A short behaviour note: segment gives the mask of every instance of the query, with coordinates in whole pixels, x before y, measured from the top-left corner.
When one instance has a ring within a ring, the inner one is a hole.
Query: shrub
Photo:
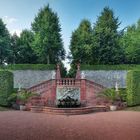
[[[8,97],[9,97],[13,90],[13,74],[11,72],[7,71],[0,71],[0,105],[3,106],[8,106],[9,105],[8,101]]]
[[[98,95],[98,97],[102,97],[106,99],[111,101],[113,105],[113,103],[118,99],[118,96],[115,90],[116,89],[107,89],[103,91]]]
[[[119,65],[81,65],[81,70],[140,70],[140,65],[128,64],[123,64]]]
[[[121,101],[126,102],[127,100],[127,92],[125,88],[120,88],[119,90],[119,94]]]
[[[127,102],[128,106],[130,106],[139,105],[140,103],[140,71],[129,71],[127,75]]]
[[[1,69],[16,70],[54,70],[56,66],[53,64],[13,64],[5,66],[0,66]]]
[[[16,103],[17,99],[17,93],[13,93],[8,97],[8,101],[10,105],[14,105],[12,104]]]
[[[32,96],[37,96],[37,94],[29,92],[23,90],[22,92],[21,90],[21,92],[17,94],[17,99],[20,103],[20,104],[24,105],[28,102],[29,98],[34,97]]]

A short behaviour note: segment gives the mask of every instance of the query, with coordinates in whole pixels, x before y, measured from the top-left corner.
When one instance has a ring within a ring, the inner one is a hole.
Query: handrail
[[[93,85],[94,85],[98,86],[102,88],[107,88],[102,85],[97,83],[96,83],[93,81],[86,79],[87,82],[86,83],[88,82],[92,84]]]
[[[40,86],[44,84],[46,84],[53,80],[54,79],[50,79],[46,81],[44,81],[31,87],[27,88],[27,90],[29,90],[36,87]]]

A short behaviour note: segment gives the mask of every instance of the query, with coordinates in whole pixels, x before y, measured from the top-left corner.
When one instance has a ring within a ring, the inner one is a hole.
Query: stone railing
[[[31,92],[41,94],[45,93],[45,92],[51,88],[52,84],[52,80],[47,80],[49,81],[46,81],[31,87],[26,90],[29,92]]]
[[[70,78],[60,78],[62,79],[57,79],[56,82],[58,86],[71,86],[80,85],[81,81],[80,79]]]
[[[99,84],[89,80],[86,80],[86,97],[87,105],[97,105],[98,101],[99,103],[98,98],[98,94],[104,90],[105,88],[105,87]]]

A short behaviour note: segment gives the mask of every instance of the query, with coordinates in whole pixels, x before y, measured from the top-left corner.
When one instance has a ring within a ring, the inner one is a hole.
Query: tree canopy
[[[120,41],[121,36],[118,30],[118,28],[120,24],[118,18],[114,16],[114,12],[109,7],[105,7],[101,13],[100,17],[99,15],[96,22],[93,27],[92,29],[91,24],[88,20],[82,20],[78,28],[73,32],[72,33],[70,45],[70,49],[72,57],[72,63],[75,62],[79,61],[82,64],[117,64],[124,63],[125,58],[124,54],[124,50],[122,46],[121,48]]]
[[[75,72],[77,63],[93,65],[94,64],[99,64],[97,65],[104,64],[140,64],[140,20],[135,24],[127,27],[126,30],[119,30],[120,23],[118,17],[116,17],[112,9],[105,7],[97,18],[97,20],[93,26],[89,20],[85,19],[82,20],[77,28],[72,33],[69,47],[70,51],[69,57],[71,64],[71,70],[69,73],[70,77]],[[62,72],[65,76],[66,71],[62,62],[65,58],[65,52],[62,39],[61,32],[61,27],[57,13],[55,12],[47,5],[40,9],[38,13],[35,17],[31,25],[32,29],[28,30],[27,29],[23,30],[19,38],[16,34],[10,35],[2,19],[0,19],[0,65],[5,63],[12,64],[27,63],[34,64],[38,63],[47,64],[53,64],[60,63],[62,66]]]
[[[94,37],[93,40],[95,48],[94,47],[93,53],[95,54],[96,58],[96,64],[117,64],[124,63],[124,52],[119,42],[120,38],[119,31],[118,33],[118,28],[120,24],[119,19],[114,16],[114,12],[109,7],[105,7],[101,13],[101,14],[98,18],[93,29],[93,33]]]
[[[91,24],[88,20],[84,19],[85,20],[82,20],[79,26],[72,34],[71,40],[70,43],[70,49],[73,61],[76,62],[80,62],[82,64],[86,63],[88,64],[92,61],[88,58],[92,58],[92,46],[93,48],[92,41],[92,29]]]
[[[30,63],[32,64],[37,63],[37,56],[36,56],[34,51],[32,47],[32,44],[34,40],[34,36],[33,32],[32,32],[28,30],[23,30],[21,34],[20,33],[19,44],[19,48],[17,60],[17,63],[22,63],[22,64],[26,63]]]
[[[140,64],[140,20],[138,20],[137,24],[131,25],[133,26],[128,26],[127,29],[124,33],[124,34],[121,39],[121,45],[124,47],[126,59],[126,63],[133,64]]]
[[[62,60],[64,60],[65,55],[65,51],[63,47],[63,44],[61,36],[61,28],[59,23],[59,19],[56,13],[52,11],[52,10],[48,5],[41,9],[40,10],[38,14],[35,18],[33,23],[32,24],[32,29],[34,33],[34,41],[33,46],[34,44],[34,50],[36,53],[39,59],[39,63],[45,63],[50,64],[50,63],[54,64]]]
[[[11,52],[10,51],[10,35],[7,29],[5,24],[4,23],[0,17],[0,64],[3,64],[7,62],[8,61],[8,57]]]

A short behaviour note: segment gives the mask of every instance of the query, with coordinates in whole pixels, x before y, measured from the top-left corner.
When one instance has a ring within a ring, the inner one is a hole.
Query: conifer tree
[[[19,38],[15,32],[11,37],[10,44],[10,51],[11,49],[10,53],[11,52],[8,58],[8,63],[12,64],[16,64],[18,60],[17,61],[19,54],[19,50],[20,52],[19,47]]]
[[[6,27],[6,26],[2,20],[1,18],[0,21],[0,64],[2,64],[7,63],[9,55],[10,55],[10,35]]]
[[[34,44],[34,50],[36,53],[39,59],[39,63],[45,63],[50,64],[50,63],[54,64],[64,59],[65,55],[65,51],[63,47],[63,44],[61,36],[61,29],[59,21],[59,19],[56,13],[52,11],[52,10],[48,5],[41,9],[40,10],[38,14],[35,18],[33,23],[32,24],[32,29],[34,32],[35,37]]]
[[[32,32],[29,30],[25,29],[25,31],[24,29],[20,35],[20,37],[18,43],[18,54],[16,59],[16,63],[22,63],[20,64],[26,63],[30,63],[32,64],[37,63],[37,56],[36,56],[34,51],[32,47],[33,42],[34,38],[34,36],[33,32]]]
[[[126,61],[127,64],[140,64],[140,20],[138,20],[137,24],[131,25],[133,26],[128,26],[127,29],[124,33],[124,34],[121,39],[121,44],[124,48],[125,49]]]
[[[93,53],[95,56],[97,65],[98,64],[115,64],[124,63],[124,52],[123,48],[119,45],[120,36],[117,30],[120,24],[118,18],[117,19],[114,15],[114,13],[109,7],[105,7],[101,13],[101,14],[98,18],[96,23],[93,29],[93,31],[94,41],[93,39],[94,45]]]
[[[73,63],[78,62],[80,62],[82,64],[89,64],[91,63],[92,53],[91,54],[92,50],[92,31],[91,24],[88,20],[84,19],[85,20],[82,20],[78,28],[72,33],[70,45],[71,57],[71,58],[73,62]]]

